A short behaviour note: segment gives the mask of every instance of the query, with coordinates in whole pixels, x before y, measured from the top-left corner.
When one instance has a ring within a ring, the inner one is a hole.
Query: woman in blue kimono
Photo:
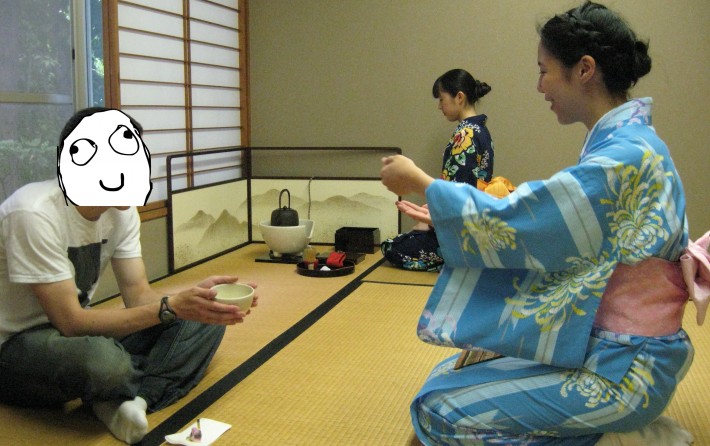
[[[476,79],[464,69],[454,69],[446,72],[435,81],[432,88],[432,96],[438,100],[438,106],[448,121],[459,122],[444,151],[441,178],[445,180],[470,184],[475,187],[479,180],[490,183],[492,175],[494,156],[492,138],[486,126],[487,116],[476,112],[475,104],[492,89],[488,84]],[[430,225],[419,223],[410,231],[384,241],[381,245],[381,250],[384,256],[393,266],[413,271],[440,271],[443,261],[439,253],[439,245],[434,228]]]
[[[618,445],[635,438],[647,445],[684,445],[692,441],[689,433],[661,415],[692,362],[693,348],[681,324],[688,293],[678,262],[688,243],[683,186],[666,146],[651,125],[651,98],[628,100],[627,91],[652,68],[646,46],[619,16],[600,4],[588,3],[552,18],[539,28],[538,62],[540,73],[537,88],[562,124],[583,123],[589,131],[577,165],[562,170],[546,180],[523,183],[508,197],[497,199],[470,186],[433,179],[403,155],[383,159],[382,182],[397,195],[416,193],[426,197],[429,208],[400,203],[400,210],[421,222],[434,222],[446,263],[419,320],[418,336],[427,343],[460,348],[485,361],[462,361],[458,355],[442,362],[432,372],[410,407],[416,436],[426,445],[500,444],[513,445]]]

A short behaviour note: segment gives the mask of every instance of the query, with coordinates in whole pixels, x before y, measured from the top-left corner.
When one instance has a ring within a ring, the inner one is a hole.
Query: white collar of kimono
[[[601,117],[588,133],[580,155],[580,160],[587,154],[589,143],[597,138],[597,134],[605,130],[618,128],[622,126],[633,124],[645,124],[650,125],[651,108],[653,101],[651,97],[633,99],[609,111]]]

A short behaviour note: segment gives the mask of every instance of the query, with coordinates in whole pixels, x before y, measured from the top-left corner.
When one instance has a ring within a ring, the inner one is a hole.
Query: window
[[[117,17],[117,23],[108,27],[117,30],[112,39],[117,40],[116,59],[121,71],[114,105],[138,120],[144,128],[144,140],[151,153],[151,174],[153,186],[149,202],[164,201],[167,197],[166,160],[169,155],[206,150],[237,147],[246,144],[245,76],[240,67],[245,67],[245,4],[243,0],[189,0],[168,2],[161,0],[117,0],[115,14],[109,11],[109,17]],[[240,173],[240,161],[233,152],[229,155],[201,157],[202,165],[194,165],[191,159],[176,168],[178,187],[190,187],[208,180],[237,178]]]
[[[80,82],[81,86],[85,86],[85,88],[78,88],[79,91],[86,91],[87,95],[87,100],[82,102],[91,106],[103,106],[106,104],[104,90],[104,74],[103,39],[102,0],[85,0],[82,18],[86,25],[75,29],[84,31],[82,42],[85,42],[86,46],[81,53],[86,54],[86,58],[77,58],[77,60],[86,61],[86,65],[81,66],[82,70],[87,76],[86,82]]]
[[[156,207],[164,206],[166,197],[166,157],[172,154],[247,145],[246,77],[241,67],[246,67],[245,0],[0,0],[0,150],[0,202],[25,183],[56,177],[56,146],[61,128],[74,111],[94,104],[120,108],[141,122],[145,131],[144,138],[151,153],[151,175],[154,187],[149,200]],[[232,178],[238,175],[240,160],[215,158],[198,167],[189,162],[178,168],[179,181],[186,186],[198,185],[203,177]]]
[[[103,77],[101,0],[0,0],[0,67],[0,179],[0,202],[25,183],[53,178],[56,174],[56,147],[59,134],[66,120],[81,106],[103,104]]]

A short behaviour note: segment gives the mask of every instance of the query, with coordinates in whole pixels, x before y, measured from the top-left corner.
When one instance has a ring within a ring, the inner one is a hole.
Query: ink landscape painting
[[[178,269],[219,253],[226,251],[238,245],[249,242],[248,230],[249,228],[248,211],[242,204],[247,202],[247,181],[236,181],[172,195],[172,231],[173,253],[173,269]]]
[[[173,271],[196,263],[209,257],[253,241],[262,242],[263,238],[258,225],[262,222],[269,224],[272,212],[278,208],[289,207],[297,211],[300,219],[314,220],[312,244],[334,244],[336,231],[342,227],[379,228],[381,240],[397,235],[399,231],[399,214],[394,204],[396,197],[383,186],[380,181],[362,180],[251,179],[251,204],[248,199],[247,180],[231,182],[173,194],[171,200]],[[251,223],[251,240],[248,234]],[[285,188],[290,192],[281,194]]]
[[[397,235],[399,226],[399,215],[394,203],[397,197],[386,189],[380,181],[364,180],[292,180],[258,179],[252,181],[251,187],[252,201],[252,236],[254,240],[263,240],[259,227],[260,222],[269,221],[273,210],[288,205],[287,194],[280,194],[281,190],[288,189],[290,194],[290,207],[297,211],[300,219],[314,220],[312,243],[333,244],[336,230],[342,227],[356,227],[379,228],[382,238]]]

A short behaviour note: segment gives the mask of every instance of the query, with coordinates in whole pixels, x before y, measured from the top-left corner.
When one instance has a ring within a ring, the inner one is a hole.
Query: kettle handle
[[[279,195],[279,206],[281,209],[281,199],[284,192],[286,192],[288,196],[288,208],[290,208],[290,193],[288,189],[282,189]]]

